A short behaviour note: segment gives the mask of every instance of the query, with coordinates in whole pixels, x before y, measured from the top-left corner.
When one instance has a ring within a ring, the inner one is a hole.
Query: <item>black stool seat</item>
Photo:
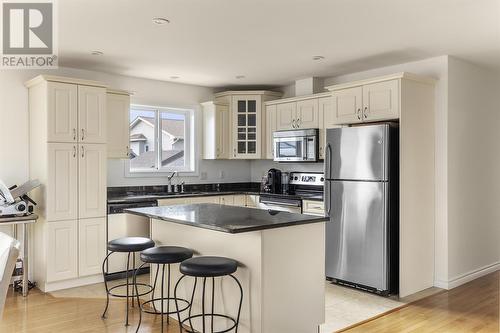
[[[108,251],[117,252],[135,252],[142,251],[149,248],[154,247],[155,244],[153,240],[143,237],[124,237],[122,238],[115,239],[108,242],[107,247]]]
[[[166,264],[179,263],[183,261],[192,257],[194,253],[191,249],[175,246],[159,246],[146,249],[141,252],[140,257],[143,262],[157,264]]]
[[[183,261],[180,266],[180,272],[185,275],[196,277],[215,277],[227,275],[234,273],[237,270],[238,262],[232,259],[227,258],[223,257],[209,256],[200,256]]]

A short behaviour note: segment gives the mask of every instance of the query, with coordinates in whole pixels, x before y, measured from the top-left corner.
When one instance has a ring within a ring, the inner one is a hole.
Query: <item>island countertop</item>
[[[285,227],[296,225],[325,222],[329,219],[325,217],[308,215],[277,211],[271,211],[252,208],[241,207],[212,204],[190,204],[188,205],[182,205],[151,207],[128,209],[124,212],[160,220],[229,233],[238,233]]]

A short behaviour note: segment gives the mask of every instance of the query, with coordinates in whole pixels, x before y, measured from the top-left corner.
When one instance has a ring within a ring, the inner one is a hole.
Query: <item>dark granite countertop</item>
[[[260,183],[244,183],[199,184],[185,184],[185,193],[167,193],[167,187],[163,185],[153,186],[134,186],[108,187],[107,194],[107,200],[108,204],[120,204],[132,202],[139,202],[152,201],[162,199],[166,199],[191,197],[229,195],[248,194],[252,195],[285,196],[281,194],[260,193]],[[294,199],[323,201],[323,194],[317,194],[313,195],[284,195],[289,198]]]
[[[136,202],[155,200],[166,199],[180,198],[193,197],[212,196],[233,195],[242,194],[259,195],[258,191],[254,192],[250,191],[222,191],[220,192],[192,192],[181,193],[147,194],[132,194],[109,197],[108,198],[107,202],[112,204],[121,203],[125,203],[133,201]]]
[[[252,208],[241,207],[211,204],[191,204],[189,205],[180,205],[129,209],[125,210],[128,213],[185,225],[230,233],[238,233],[285,227],[299,225],[329,221],[324,217],[285,212],[271,211]]]

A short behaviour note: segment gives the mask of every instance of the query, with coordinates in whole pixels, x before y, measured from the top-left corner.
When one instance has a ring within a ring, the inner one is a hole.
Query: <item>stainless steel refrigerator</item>
[[[396,293],[398,288],[398,265],[399,185],[398,124],[385,123],[379,124],[328,129],[326,133],[325,180],[325,194],[326,212],[331,220],[326,226],[326,276],[335,282],[352,286],[383,294]]]

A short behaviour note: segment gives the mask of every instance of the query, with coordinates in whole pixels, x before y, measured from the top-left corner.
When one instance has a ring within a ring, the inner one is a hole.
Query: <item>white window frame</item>
[[[156,117],[154,132],[154,149],[157,154],[157,158],[156,162],[157,168],[153,169],[137,169],[131,170],[129,159],[126,164],[125,176],[130,177],[151,177],[160,176],[162,177],[175,171],[184,174],[191,174],[196,173],[195,150],[195,134],[196,130],[195,125],[195,110],[186,108],[149,106],[145,105],[131,104],[130,110],[136,110],[154,112]],[[161,123],[160,118],[161,112],[166,112],[184,115],[184,162],[185,166],[163,167],[161,165],[161,156],[160,152],[162,148],[161,136],[159,134],[161,130]]]

